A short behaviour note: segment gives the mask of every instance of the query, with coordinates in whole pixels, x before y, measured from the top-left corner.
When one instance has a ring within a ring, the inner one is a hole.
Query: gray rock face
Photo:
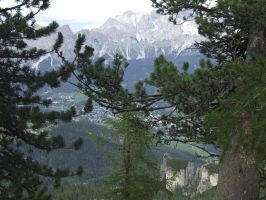
[[[194,42],[202,39],[197,32],[197,25],[193,22],[188,22],[179,26],[175,26],[169,22],[167,16],[162,16],[155,13],[148,14],[142,13],[136,13],[129,11],[121,15],[109,19],[100,27],[95,29],[82,31],[87,37],[87,44],[92,46],[95,48],[97,57],[107,55],[111,57],[116,53],[119,52],[124,55],[128,59],[137,59],[153,57],[163,54],[175,54],[177,55],[185,49],[192,46]],[[182,21],[181,15],[179,21]]]
[[[61,49],[67,59],[73,59],[73,48],[76,40],[79,34],[84,34],[86,37],[86,44],[94,48],[95,52],[94,56],[97,57],[113,58],[116,53],[119,53],[129,60],[136,59],[153,58],[163,54],[177,56],[182,52],[184,54],[192,54],[196,51],[188,51],[187,48],[191,47],[195,42],[203,39],[198,33],[195,22],[187,22],[180,25],[173,25],[168,21],[168,17],[159,15],[154,12],[150,13],[137,13],[129,11],[114,18],[109,18],[101,27],[90,30],[82,30],[76,33],[72,32],[68,25],[63,26],[58,28],[58,31],[62,32],[64,36],[64,43]],[[51,49],[57,35],[57,32],[47,37],[42,38],[36,41],[28,41],[29,46],[35,46],[40,48]],[[182,15],[180,15],[177,21],[182,22]],[[50,56],[56,58],[55,54]]]
[[[199,168],[198,179],[198,184],[196,189],[197,193],[199,193],[201,194],[207,190],[217,185],[218,181],[218,175],[217,173],[213,173],[211,174],[206,167],[207,166],[201,166],[203,167]]]
[[[187,161],[186,167],[182,168],[177,164],[175,169],[174,165],[169,165],[170,161],[172,162],[177,159],[172,158],[169,154],[165,154],[163,158],[163,162],[160,171],[162,180],[165,181],[166,189],[173,192],[178,188],[182,189],[184,195],[189,196],[194,196],[198,194],[201,194],[207,190],[211,188],[216,186],[218,182],[218,173],[208,170],[208,164],[198,167],[196,167],[195,163],[191,161]],[[175,161],[176,164],[179,161]]]

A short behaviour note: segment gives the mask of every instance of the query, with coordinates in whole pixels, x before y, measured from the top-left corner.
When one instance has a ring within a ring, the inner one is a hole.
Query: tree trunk
[[[130,197],[130,183],[131,185],[130,180],[130,173],[131,157],[131,147],[129,143],[128,145],[128,143],[124,141],[123,148],[123,157],[124,163],[125,177],[124,194],[125,199],[129,199]]]
[[[223,160],[223,163],[220,170],[217,190],[217,194],[216,199],[219,200],[259,200],[260,183],[259,185],[260,180],[260,176],[259,172],[256,167],[255,162],[255,155],[253,152],[245,150],[241,147],[236,147],[228,150]]]
[[[260,192],[260,174],[258,169],[256,165],[256,158],[257,154],[256,149],[241,144],[240,139],[251,134],[252,134],[251,123],[251,116],[248,111],[242,115],[241,125],[239,130],[236,130],[232,133],[234,134],[231,141],[231,148],[227,150],[222,163],[220,170],[217,190],[217,194],[216,199],[219,200],[258,200]]]
[[[240,140],[244,137],[252,134],[251,123],[251,116],[250,112],[246,112],[242,114],[241,118],[240,129],[233,131],[231,142],[231,146],[226,152],[220,169],[218,183],[216,198],[218,200],[259,200],[260,192],[260,174],[256,164],[256,160],[257,154],[256,148],[246,145],[245,146],[241,144]]]
[[[258,151],[250,146],[244,145],[246,146],[240,144],[239,140],[247,135],[252,134],[251,114],[247,110],[246,113],[243,113],[240,126],[240,130],[234,131],[231,142],[231,147],[226,152],[222,162],[219,174],[219,178],[218,182],[216,198],[218,200],[258,200],[260,195],[260,173],[256,165],[256,158],[258,154]],[[251,27],[250,36],[250,40],[247,49],[246,62],[250,64],[254,64],[255,62],[253,55],[257,55],[266,56],[266,34],[264,30],[260,30],[255,23],[254,27]]]

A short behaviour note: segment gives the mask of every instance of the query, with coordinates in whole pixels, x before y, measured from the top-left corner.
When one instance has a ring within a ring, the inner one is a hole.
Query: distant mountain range
[[[180,25],[174,25],[168,21],[168,17],[156,14],[155,12],[149,13],[139,13],[128,11],[123,14],[119,15],[114,18],[110,18],[101,26],[97,28],[89,30],[82,30],[75,33],[66,25],[59,27],[58,31],[62,32],[64,36],[64,43],[61,49],[67,59],[73,59],[73,48],[79,33],[86,35],[86,44],[94,48],[95,50],[94,54],[95,58],[100,57],[104,57],[107,59],[112,59],[115,53],[119,53],[129,60],[140,60],[154,58],[162,54],[174,58],[181,55],[191,55],[200,54],[195,50],[189,50],[188,48],[192,47],[195,41],[200,41],[204,38],[198,34],[196,23],[192,21],[184,23]],[[29,45],[47,49],[51,48],[56,38],[56,32],[48,37],[42,38],[36,41],[28,41]],[[58,64],[56,56],[52,54],[48,54],[35,63],[32,67],[39,68],[40,63],[45,60],[49,59],[51,67],[53,67]],[[177,22],[182,22],[183,17],[182,14],[178,16]]]
[[[111,62],[114,54],[119,53],[128,59],[129,65],[125,72],[123,85],[133,92],[135,83],[148,77],[153,70],[155,58],[162,54],[169,60],[171,60],[179,69],[182,68],[184,62],[189,62],[190,66],[189,71],[191,72],[199,66],[199,62],[204,56],[197,50],[191,49],[196,41],[201,41],[203,38],[197,33],[197,25],[192,21],[184,23],[180,25],[174,25],[169,22],[167,16],[162,16],[153,12],[149,14],[145,13],[137,13],[129,11],[114,18],[109,18],[101,27],[90,30],[83,30],[73,33],[68,25],[61,26],[57,29],[64,35],[64,41],[61,50],[67,59],[72,60],[74,56],[73,50],[78,34],[85,34],[86,38],[86,44],[94,48],[95,50],[94,58],[103,57]],[[46,87],[39,91],[47,98],[52,98],[54,102],[57,102],[56,106],[62,107],[67,107],[74,104],[73,99],[73,95],[77,93],[78,89],[68,83],[62,83],[60,88],[53,89]],[[60,65],[60,61],[55,54],[50,53],[33,62],[32,67],[41,71],[49,71],[54,68],[56,68]],[[46,49],[51,49],[57,37],[57,33],[53,33],[49,37],[45,37],[32,41],[28,41],[29,46],[33,46]],[[181,14],[178,19],[181,23],[183,17]],[[76,82],[75,78],[71,77],[71,82]],[[79,101],[82,106],[85,100]],[[97,119],[99,121],[100,117],[96,117]]]

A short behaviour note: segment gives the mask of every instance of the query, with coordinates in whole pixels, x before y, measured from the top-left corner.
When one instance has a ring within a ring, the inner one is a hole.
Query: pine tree
[[[56,123],[58,120],[69,121],[75,113],[74,107],[64,112],[49,111],[45,112],[45,108],[51,104],[51,100],[47,99],[42,99],[38,94],[38,90],[46,86],[53,88],[60,86],[60,79],[66,80],[70,74],[70,71],[63,67],[60,70],[43,73],[37,72],[30,67],[30,63],[44,55],[50,51],[58,51],[63,41],[63,37],[60,33],[52,50],[47,50],[27,47],[26,40],[35,40],[41,37],[46,36],[55,31],[59,24],[53,22],[45,27],[36,29],[34,17],[38,13],[49,7],[49,0],[16,0],[12,6],[8,7],[0,7],[0,108],[0,199],[7,200],[28,199],[49,199],[45,192],[45,188],[42,181],[47,177],[54,180],[55,185],[58,185],[60,177],[64,177],[68,175],[68,170],[56,170],[40,164],[29,155],[20,149],[25,146],[44,150],[49,152],[55,149],[64,147],[64,142],[62,136],[51,136],[47,131],[40,129],[49,122]]]
[[[209,63],[202,63],[202,68],[196,71],[192,75],[188,75],[185,69],[183,73],[178,73],[171,63],[161,58],[157,60],[154,72],[148,82],[159,88],[159,92],[165,96],[167,101],[184,115],[189,117],[197,128],[191,131],[187,131],[187,140],[202,141],[220,146],[223,150],[223,162],[220,173],[217,191],[217,199],[259,199],[260,180],[262,169],[261,164],[265,162],[265,150],[263,146],[265,127],[265,103],[265,62],[266,48],[266,28],[265,24],[266,14],[266,2],[262,0],[241,1],[229,0],[218,0],[211,6],[209,1],[163,0],[152,0],[159,14],[170,14],[170,21],[176,23],[176,15],[184,10],[188,10],[188,14],[184,17],[184,21],[194,19],[198,25],[199,33],[209,39],[197,44],[202,53],[217,60],[218,64],[214,66]],[[200,129],[204,117],[210,131]],[[180,126],[180,121],[177,117],[170,119]],[[180,135],[177,130],[173,131],[176,136]]]

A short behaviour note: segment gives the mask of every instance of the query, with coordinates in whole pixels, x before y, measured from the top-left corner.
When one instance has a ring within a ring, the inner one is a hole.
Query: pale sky
[[[113,17],[117,15],[121,14],[129,10],[140,12],[150,12],[155,9],[150,5],[152,4],[151,0],[51,0],[51,5],[49,9],[42,12],[43,13],[38,14],[37,21],[40,25],[44,25],[53,20],[57,21],[61,25],[68,24],[74,32],[84,28],[88,29],[98,27],[104,23],[109,17]]]

